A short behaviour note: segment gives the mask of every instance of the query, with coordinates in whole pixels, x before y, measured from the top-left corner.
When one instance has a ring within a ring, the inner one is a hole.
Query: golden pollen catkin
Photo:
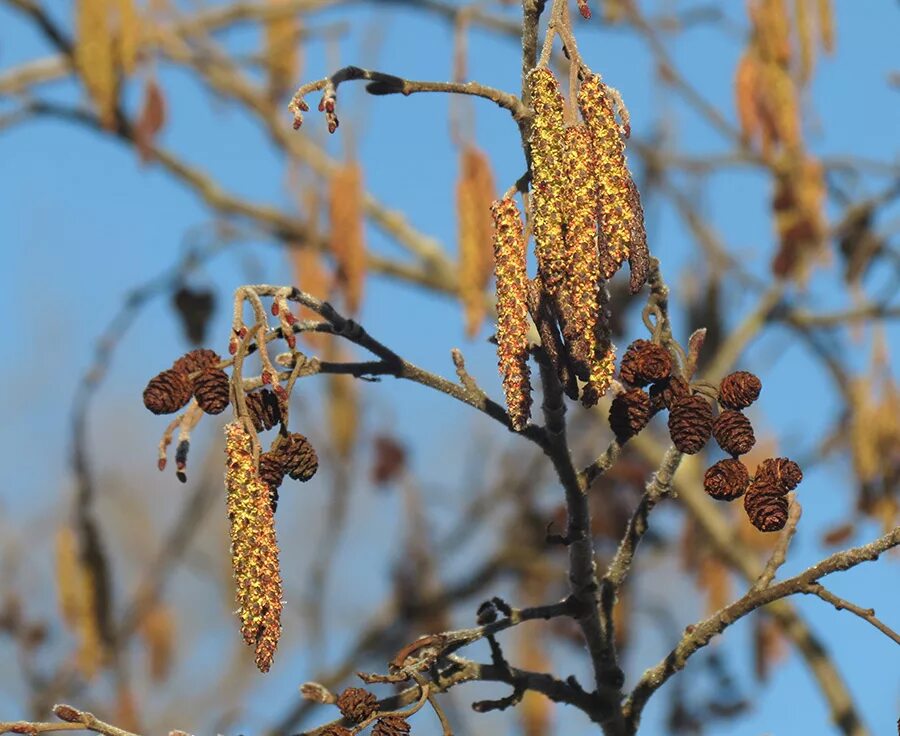
[[[530,369],[528,363],[528,329],[526,251],[522,222],[518,207],[512,198],[508,197],[493,203],[492,208],[494,223],[494,243],[498,322],[497,333],[499,371],[503,377],[503,387],[511,423],[516,432],[524,429],[530,416],[531,400]]]
[[[625,260],[633,257],[635,261],[632,265],[632,291],[639,289],[646,277],[640,273],[646,259],[647,247],[639,195],[627,166],[622,138],[611,98],[605,85],[597,75],[590,75],[583,81],[578,94],[578,104],[594,143],[599,181],[598,205],[600,225],[600,264],[602,277],[608,279],[617,271]],[[639,266],[639,272],[635,273],[635,265]]]
[[[232,563],[236,589],[237,611],[241,621],[241,632],[246,643],[256,648],[256,664],[263,673],[269,669],[281,633],[282,583],[278,559],[279,553],[276,537],[269,489],[260,478],[254,461],[251,438],[240,422],[226,424],[226,473],[227,507],[230,525]]]
[[[364,197],[362,168],[355,162],[350,162],[340,167],[331,178],[329,194],[330,232],[329,245],[337,263],[337,281],[345,297],[348,311],[356,313],[361,303],[366,269],[366,252],[363,204]]]
[[[564,167],[565,145],[564,108],[558,82],[550,70],[542,67],[533,69],[528,75],[528,82],[534,114],[530,139],[532,186],[531,209],[539,276],[545,289],[551,296],[555,295],[566,275],[565,247],[563,237],[563,203],[565,198],[566,174]]]
[[[589,378],[583,389],[581,399],[583,405],[587,407],[594,406],[609,389],[615,370],[616,349],[611,340],[610,317],[610,311],[609,307],[610,297],[605,282],[596,283],[598,310],[598,315],[594,324],[595,334],[593,343],[594,353]]]
[[[110,25],[110,14],[111,8],[109,0],[78,0],[76,7],[76,38],[74,52],[75,65],[95,106],[104,127],[111,129],[115,123],[116,91],[116,51]]]

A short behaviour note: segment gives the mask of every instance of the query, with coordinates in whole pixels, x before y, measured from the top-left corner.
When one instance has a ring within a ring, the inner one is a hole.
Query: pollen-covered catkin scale
[[[512,198],[508,197],[493,203],[495,267],[498,323],[497,327],[498,363],[503,380],[504,393],[512,426],[517,431],[524,429],[530,416],[531,398],[530,371],[528,364],[528,330],[526,250],[522,223],[518,207]]]
[[[608,279],[618,270],[622,263],[632,255],[633,250],[644,254],[637,260],[638,272],[646,256],[646,242],[640,198],[627,166],[623,142],[610,95],[598,75],[590,75],[583,81],[578,94],[578,104],[594,143],[599,183],[598,207],[600,224],[600,260],[602,277]],[[632,292],[640,288],[646,275],[632,279]]]
[[[230,524],[232,562],[236,589],[236,600],[244,641],[256,648],[256,664],[262,672],[269,669],[281,631],[282,585],[278,559],[279,551],[276,538],[269,489],[259,476],[253,456],[251,438],[241,423],[235,422],[226,425],[226,474],[227,506]]]
[[[596,285],[598,310],[595,326],[594,355],[588,380],[582,392],[581,400],[583,405],[588,408],[594,406],[610,387],[615,370],[616,346],[611,342],[610,315],[609,306],[610,296],[605,283],[601,281]]]
[[[563,211],[567,177],[564,166],[566,134],[565,130],[563,101],[557,80],[548,68],[534,68],[527,76],[534,112],[530,142],[532,185],[532,218],[539,275],[545,290],[554,297],[566,276],[566,260],[563,236]]]

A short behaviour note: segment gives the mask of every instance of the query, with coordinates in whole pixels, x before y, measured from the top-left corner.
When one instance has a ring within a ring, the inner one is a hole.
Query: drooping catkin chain
[[[497,334],[499,371],[503,377],[504,392],[512,426],[517,431],[524,429],[530,416],[531,398],[530,371],[528,363],[528,328],[526,252],[522,221],[517,204],[510,196],[493,203],[495,267],[498,321]]]
[[[599,183],[598,207],[600,226],[600,271],[604,279],[610,278],[627,258],[632,268],[631,291],[638,291],[646,278],[647,248],[640,197],[627,166],[624,147],[611,96],[599,76],[591,74],[586,78],[579,89],[578,104],[594,143]]]
[[[278,559],[279,554],[268,487],[260,478],[254,461],[250,436],[239,422],[226,424],[226,473],[227,507],[230,525],[232,563],[236,589],[236,599],[242,634],[245,642],[256,648],[256,664],[262,672],[268,671],[281,633],[282,585]]]
[[[539,277],[549,296],[555,296],[566,276],[566,258],[563,234],[563,210],[567,175],[564,167],[565,147],[564,105],[557,80],[548,68],[538,67],[529,72],[528,81],[534,113],[530,143],[532,186],[531,210]]]

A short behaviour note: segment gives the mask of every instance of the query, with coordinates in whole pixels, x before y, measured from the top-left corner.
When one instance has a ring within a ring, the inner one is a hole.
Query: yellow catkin
[[[81,557],[76,533],[70,527],[62,527],[56,536],[56,557],[57,591],[62,616],[68,627],[77,638],[78,644],[75,661],[79,671],[84,678],[89,680],[99,671],[104,659],[105,651],[96,613],[96,588],[93,576]]]
[[[793,276],[801,278],[806,274],[815,256],[820,253],[825,242],[828,228],[824,213],[825,195],[824,169],[818,160],[810,156],[786,155],[781,161],[773,198],[773,210],[780,246],[773,262],[773,272],[782,277]]]
[[[114,10],[116,17],[115,49],[118,65],[125,75],[131,75],[136,68],[141,40],[141,33],[142,21],[134,0],[115,0]]]
[[[833,53],[835,46],[835,38],[833,12],[831,0],[817,0],[818,18],[818,24],[820,37],[823,49],[829,54]]]
[[[149,675],[154,682],[162,682],[167,678],[172,666],[175,640],[175,619],[171,608],[162,603],[158,602],[150,606],[141,618],[138,630],[143,641]]]
[[[337,262],[337,281],[343,292],[349,313],[357,313],[362,299],[366,266],[366,247],[365,243],[363,201],[364,195],[362,170],[358,163],[350,162],[341,166],[331,178],[329,194],[330,234],[329,241],[331,250]]]
[[[627,166],[623,142],[610,96],[605,85],[597,75],[590,75],[583,81],[578,94],[578,102],[582,115],[594,141],[599,181],[600,254],[601,274],[605,279],[610,278],[631,255],[633,250],[640,252],[642,260],[646,257],[647,247],[639,196]],[[637,279],[632,279],[632,291],[635,287]]]
[[[265,64],[268,76],[268,86],[270,98],[277,99],[294,86],[300,74],[300,53],[299,38],[301,27],[299,17],[292,13],[279,13],[266,20],[264,25],[265,35],[265,48],[264,52]],[[270,0],[270,4],[274,7],[285,4],[285,0]]]
[[[321,252],[313,248],[295,245],[289,249],[294,275],[294,282],[300,290],[327,301],[331,287],[331,276],[324,263]],[[323,333],[306,331],[301,333],[304,340],[313,348],[320,351],[324,349],[327,336]],[[298,319],[307,319],[314,318],[314,313],[306,308],[298,305],[297,310]]]
[[[464,309],[467,336],[473,337],[477,334],[486,313],[484,293],[493,269],[492,226],[490,207],[495,195],[495,188],[489,161],[484,153],[473,146],[468,146],[463,149],[460,159],[460,174],[457,186],[457,211],[459,226],[459,260],[458,275],[460,287],[460,296]]]
[[[595,352],[596,326],[599,311],[597,286],[600,280],[600,265],[597,241],[597,207],[598,189],[597,166],[592,138],[585,125],[566,129],[565,168],[568,174],[564,203],[564,215],[567,276],[560,289],[557,301],[557,308],[567,349],[575,374],[584,381],[588,379]]]
[[[499,369],[502,376],[505,397],[512,427],[517,431],[524,430],[530,417],[531,399],[530,370],[528,363],[528,330],[526,248],[521,217],[517,204],[510,196],[493,203],[495,269],[498,319],[497,336]]]
[[[810,0],[794,0],[794,17],[799,48],[798,76],[800,83],[805,85],[811,78],[815,67],[816,55],[815,29],[813,23],[813,18],[809,6]]]
[[[747,142],[759,139],[761,127],[756,96],[759,85],[759,62],[755,50],[751,47],[742,54],[735,72],[734,83],[735,102],[742,134]]]
[[[532,183],[531,210],[538,270],[543,286],[549,295],[555,296],[566,275],[565,247],[563,237],[563,204],[565,197],[566,175],[564,167],[565,144],[564,105],[557,80],[548,68],[535,68],[528,75],[528,82],[534,114],[530,139]]]
[[[74,53],[75,65],[96,108],[103,125],[111,129],[115,123],[116,91],[117,85],[114,41],[110,26],[110,0],[78,0],[76,6],[76,39]]]
[[[595,324],[596,335],[594,342],[594,357],[589,378],[583,389],[581,399],[583,405],[587,407],[594,406],[610,387],[615,370],[616,348],[611,339],[610,316],[610,296],[605,283],[601,282],[597,285],[598,317]]]
[[[240,423],[234,422],[226,425],[226,474],[227,506],[230,525],[232,565],[236,589],[237,611],[241,621],[241,631],[245,642],[256,648],[256,665],[262,672],[269,671],[281,631],[282,583],[278,559],[279,553],[268,487],[261,480],[253,457],[251,437]]]
[[[349,459],[355,446],[358,434],[359,418],[359,397],[355,377],[345,374],[328,374],[327,381],[326,404],[330,437],[332,446],[338,457],[345,460]],[[332,362],[347,362],[352,358],[331,339],[326,348],[325,359]]]

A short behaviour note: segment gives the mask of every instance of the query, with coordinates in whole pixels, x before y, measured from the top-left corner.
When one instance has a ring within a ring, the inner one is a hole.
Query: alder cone
[[[744,497],[744,507],[750,521],[759,531],[770,532],[782,529],[786,523],[788,511],[788,502],[781,487],[770,483],[757,477],[751,483],[749,488]]]
[[[247,394],[245,399],[249,415],[257,432],[270,429],[281,422],[281,409],[277,396],[271,391],[266,388],[261,391]]]
[[[372,736],[406,736],[410,733],[411,727],[406,719],[397,715],[388,715],[378,720],[372,732]]]
[[[704,475],[704,488],[709,495],[718,500],[731,501],[743,495],[747,490],[750,480],[748,471],[742,462],[736,459],[723,459],[707,469]]]
[[[339,725],[327,726],[323,731],[320,732],[320,736],[352,736],[353,732],[351,730]]]
[[[674,401],[680,398],[686,397],[690,395],[690,389],[689,385],[685,380],[678,376],[670,376],[670,377],[652,384],[649,390],[651,405],[651,412],[656,413],[665,408],[670,409]]]
[[[156,415],[173,413],[185,406],[190,400],[192,391],[191,385],[184,373],[170,369],[162,372],[152,378],[148,383],[143,393],[143,401],[146,408]]]
[[[746,454],[755,445],[755,437],[750,420],[741,412],[733,410],[724,410],[716,418],[713,425],[713,434],[721,449],[732,456]]]
[[[282,458],[279,453],[271,452],[261,453],[259,459],[259,466],[258,473],[261,480],[273,491],[277,489],[283,481],[286,471]]]
[[[728,409],[739,410],[746,408],[756,401],[761,391],[761,381],[755,374],[745,371],[736,371],[724,377],[720,385],[719,394],[719,403]]]
[[[634,386],[644,386],[652,382],[664,380],[670,376],[672,369],[672,358],[666,349],[659,345],[646,340],[635,340],[627,349],[621,360],[620,371],[620,376],[622,380]]]
[[[221,369],[212,367],[204,369],[200,374],[193,379],[193,392],[199,406],[205,413],[213,415],[222,413],[229,404],[230,383],[228,375]]]
[[[769,458],[761,462],[756,471],[755,478],[769,482],[782,488],[784,493],[794,490],[802,480],[803,476],[802,471],[797,463],[787,458]]]
[[[345,689],[337,698],[336,704],[344,717],[354,722],[358,723],[363,721],[374,713],[377,707],[377,698],[373,693],[361,688],[350,687]]]
[[[278,456],[281,461],[286,472],[292,479],[306,482],[314,476],[318,468],[318,460],[316,452],[307,437],[299,433],[291,433],[278,449]]]
[[[642,389],[635,388],[616,396],[611,403],[609,415],[610,426],[619,442],[623,443],[640,432],[648,424],[650,417],[650,398]]]
[[[668,429],[673,443],[680,452],[687,454],[696,454],[703,448],[711,435],[713,422],[712,408],[706,400],[699,396],[691,395],[674,401],[670,409],[668,421]]]
[[[173,369],[188,374],[195,373],[217,365],[221,361],[221,357],[213,350],[204,348],[199,348],[189,352],[177,360],[173,365]]]

